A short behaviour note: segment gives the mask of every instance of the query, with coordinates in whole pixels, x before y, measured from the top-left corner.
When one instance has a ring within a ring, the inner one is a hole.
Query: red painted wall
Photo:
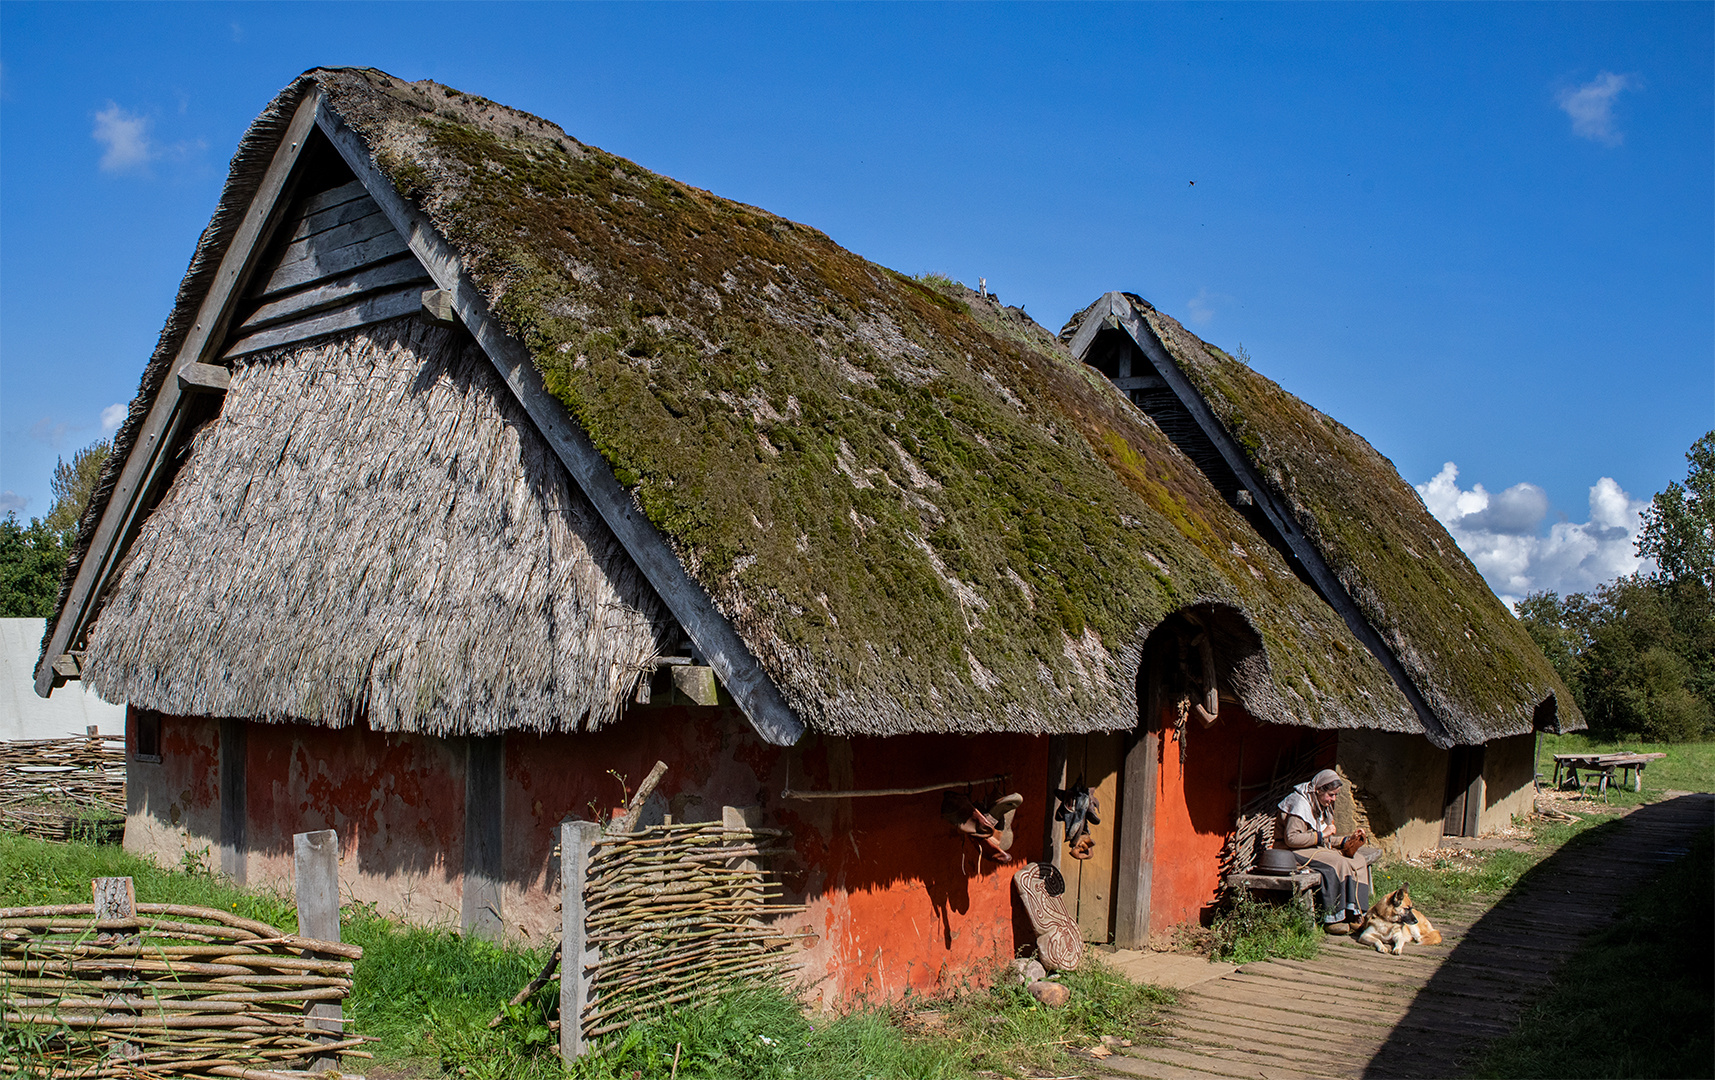
[[[1013,852],[1021,861],[1040,857],[1047,763],[1045,736],[919,736],[845,740],[809,736],[788,751],[762,743],[737,710],[674,707],[641,710],[604,732],[571,736],[507,735],[504,780],[504,913],[508,932],[535,941],[558,929],[558,871],[552,856],[554,826],[565,816],[606,818],[624,799],[612,770],[636,784],[659,758],[669,765],[656,806],[679,820],[718,820],[723,805],[760,807],[765,824],[791,830],[793,852],[771,866],[807,912],[786,921],[817,934],[800,959],[813,996],[828,1004],[862,994],[891,998],[977,976],[1030,941],[1029,929],[1010,892],[1011,866],[984,862],[939,815],[942,794],[813,800],[784,799],[781,791],[908,787],[1004,774],[1027,801],[1018,814]],[[463,740],[252,722],[247,729],[247,872],[252,885],[290,888],[292,834],[329,827],[340,834],[342,893],[423,922],[457,922],[461,892],[465,777]],[[186,845],[218,844],[218,724],[209,720],[162,717],[163,766],[131,765],[136,797],[127,837],[171,862]],[[188,773],[204,781],[185,786]]]
[[[1244,785],[1267,785],[1280,759],[1319,738],[1328,743],[1328,765],[1333,760],[1332,736],[1306,729],[1259,723],[1237,705],[1223,702],[1218,720],[1207,729],[1193,721],[1187,726],[1184,764],[1180,760],[1181,744],[1174,731],[1171,711],[1164,712],[1156,802],[1155,839],[1150,916],[1150,933],[1160,933],[1187,922],[1208,923],[1219,887],[1219,855],[1237,817],[1241,763]],[[1252,788],[1243,794],[1247,801],[1261,788]]]

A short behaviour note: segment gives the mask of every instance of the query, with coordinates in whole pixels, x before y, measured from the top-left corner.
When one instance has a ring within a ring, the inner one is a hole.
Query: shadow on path
[[[1689,850],[1692,838],[1715,819],[1715,794],[1691,794],[1637,808],[1624,817],[1583,832],[1524,875],[1502,899],[1471,926],[1418,993],[1361,1074],[1369,1078],[1416,1078],[1449,1075],[1454,1068],[1467,1069],[1499,1025],[1510,1029],[1530,1001],[1545,988],[1560,965],[1593,932],[1611,923],[1621,903]]]

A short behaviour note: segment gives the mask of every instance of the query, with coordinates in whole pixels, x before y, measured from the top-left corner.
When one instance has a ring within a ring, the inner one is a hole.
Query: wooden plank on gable
[[[404,238],[393,229],[383,216],[373,216],[343,227],[314,235],[289,246],[285,255],[256,295],[264,298],[394,257],[409,250]]]
[[[368,192],[360,181],[354,180],[337,187],[316,193],[305,198],[298,208],[302,214],[313,214],[345,203],[368,198]]]
[[[379,207],[366,194],[362,197],[318,212],[296,216],[284,238],[287,242],[301,241],[308,237],[335,229],[381,213]]]
[[[181,414],[182,393],[177,385],[177,372],[187,364],[202,361],[223,336],[239,292],[281,216],[283,194],[306,141],[313,129],[321,96],[320,90],[309,93],[296,109],[244,215],[227,246],[190,329],[173,359],[125,460],[55,624],[45,656],[63,655],[81,633],[129,532],[137,521],[138,500],[155,478]],[[35,692],[46,698],[55,686],[53,665],[43,663],[36,673]]]
[[[401,196],[371,161],[367,144],[323,102],[318,109],[317,123],[386,214],[440,288],[451,292],[459,315],[535,425],[717,675],[759,734],[774,745],[793,745],[802,735],[805,727],[729,621],[715,607],[707,592],[687,572],[666,540],[615,477],[610,466],[557,399],[548,392],[528,350],[500,327],[456,253],[421,212]]]
[[[329,310],[298,321],[289,322],[251,334],[235,342],[223,355],[223,359],[231,359],[306,340],[418,312],[422,307],[422,285],[417,283],[371,295],[352,303]]]
[[[409,284],[428,284],[431,280],[427,272],[415,258],[408,253],[393,260],[366,267],[304,290],[290,293],[260,306],[237,327],[236,334],[247,335],[274,325],[347,303],[367,294],[393,287]]]

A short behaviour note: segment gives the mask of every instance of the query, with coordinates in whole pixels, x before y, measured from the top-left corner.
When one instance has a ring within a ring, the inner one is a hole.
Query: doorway
[[[1449,752],[1443,830],[1444,836],[1473,837],[1479,835],[1481,812],[1485,797],[1483,771],[1485,746],[1466,746],[1453,746]]]
[[[1072,859],[1062,840],[1058,863],[1066,883],[1065,907],[1076,919],[1086,943],[1105,944],[1113,940],[1114,904],[1119,868],[1117,859],[1120,809],[1120,772],[1123,764],[1125,733],[1119,732],[1068,735],[1064,784],[1076,783],[1081,776],[1098,801],[1100,823],[1090,827],[1094,845],[1089,859]]]

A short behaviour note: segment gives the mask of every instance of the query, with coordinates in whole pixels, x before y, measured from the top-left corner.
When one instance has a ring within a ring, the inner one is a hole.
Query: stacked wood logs
[[[86,838],[108,843],[122,838],[126,810],[124,741],[97,737],[0,742],[0,828],[52,840]]]
[[[93,904],[0,908],[0,999],[6,1027],[26,1033],[30,1056],[0,1059],[0,1073],[30,1072],[83,1077],[220,1076],[266,1080],[293,1063],[330,1055],[371,1056],[358,1049],[364,1039],[317,1033],[306,1021],[309,1004],[340,1001],[349,994],[360,947],[287,935],[272,926],[214,909],[166,904],[135,904],[130,917],[98,918]]]
[[[584,892],[586,941],[600,953],[592,973],[591,1002],[581,1018],[585,1038],[594,1039],[615,1032],[639,1016],[689,1001],[742,979],[783,978],[790,955],[787,947],[801,935],[769,925],[782,916],[803,912],[803,906],[779,902],[782,892],[752,860],[790,852],[783,830],[737,829],[714,822],[653,826],[636,832],[606,834],[595,841]]]

